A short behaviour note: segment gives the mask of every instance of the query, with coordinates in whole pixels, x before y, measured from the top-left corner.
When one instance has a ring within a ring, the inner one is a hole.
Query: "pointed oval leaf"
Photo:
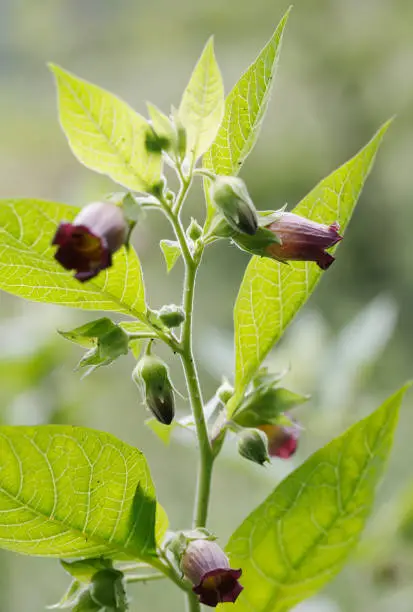
[[[178,242],[169,240],[161,240],[160,245],[165,261],[168,273],[170,272],[179,258],[181,254],[181,250]]]
[[[262,121],[267,108],[273,82],[281,48],[284,31],[290,10],[290,8],[283,17],[271,38],[253,63],[241,77],[226,99],[224,117],[215,140],[205,155],[203,161],[204,167],[220,175],[236,175],[256,142]]]
[[[72,221],[79,211],[76,207],[45,201],[29,199],[0,199],[0,289],[29,300],[53,303],[83,309],[120,312],[141,318],[146,310],[144,288],[141,267],[135,251],[131,248],[127,251],[123,248],[115,254],[112,268],[102,272],[95,278],[85,283],[81,283],[72,277],[72,273],[63,269],[54,259],[55,248],[51,243],[60,220]]]
[[[179,109],[179,118],[187,132],[187,152],[190,156],[192,164],[208,149],[215,138],[224,113],[224,88],[221,74],[215,58],[213,42],[212,37],[206,45],[186,88]]]
[[[226,550],[231,559],[231,566],[243,568],[242,583],[245,589],[232,609],[236,612],[287,612],[302,600],[312,596],[340,571],[348,556],[357,544],[373,505],[376,488],[391,448],[401,402],[408,384],[389,399],[372,415],[356,424],[345,433],[318,451],[281,483],[262,505],[255,509],[231,537]]]
[[[288,265],[282,264],[270,259],[253,256],[247,268],[237,298],[234,311],[236,354],[236,378],[235,382],[236,394],[229,409],[230,413],[241,397],[246,386],[274,344],[280,337],[297,312],[313,291],[322,274],[321,270],[312,262],[292,262]],[[329,224],[338,220],[342,232],[347,226],[365,181],[372,167],[376,153],[389,123],[386,123],[366,146],[354,157],[323,180],[295,207],[294,212],[318,222]]]
[[[148,128],[146,120],[116,96],[67,72],[58,66],[50,65],[56,80],[58,94],[60,121],[73,153],[82,164],[95,171],[107,175],[118,183],[134,191],[147,191],[160,180],[162,163],[161,155],[147,152],[145,145],[145,139]]]
[[[155,526],[156,504],[154,488],[146,461],[142,453],[107,433],[80,427],[46,425],[34,427],[6,426],[0,428],[0,507],[2,520],[0,526],[0,547],[25,554],[64,558],[105,556],[118,558],[131,557],[143,558],[155,554]]]

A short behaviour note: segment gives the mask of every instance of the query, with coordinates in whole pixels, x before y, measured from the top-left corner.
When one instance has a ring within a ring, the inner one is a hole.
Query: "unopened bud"
[[[202,228],[199,224],[196,219],[192,218],[187,230],[187,236],[194,242],[200,238],[202,234]]]
[[[246,459],[262,465],[270,461],[268,454],[267,439],[265,434],[257,429],[244,429],[240,435],[239,434],[238,449],[239,454]]]
[[[230,400],[234,393],[234,389],[232,385],[225,379],[217,390],[216,392],[216,396],[220,399],[223,404],[225,404]]]
[[[241,179],[234,177],[218,176],[212,184],[210,193],[212,200],[217,208],[224,216],[231,227],[238,232],[250,235],[254,235],[258,228],[258,219],[256,210],[247,190],[245,183]]]
[[[118,612],[122,612],[127,609],[126,607],[126,595],[123,583],[123,573],[114,569],[105,569],[96,573],[93,577],[90,589],[91,598],[94,601],[105,609],[109,609]]]
[[[171,328],[179,327],[185,319],[185,314],[182,308],[173,304],[162,306],[162,308],[157,313],[160,320],[166,327]]]
[[[173,387],[169,377],[169,372],[165,363],[159,358],[153,355],[147,354],[138,362],[132,374],[133,381],[142,389],[146,404],[158,421],[166,425],[170,424],[174,417],[174,396]]]

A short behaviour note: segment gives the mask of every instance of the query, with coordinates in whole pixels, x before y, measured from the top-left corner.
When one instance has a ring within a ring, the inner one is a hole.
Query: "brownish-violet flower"
[[[278,260],[283,261],[295,260],[302,261],[315,261],[322,270],[328,269],[333,262],[335,258],[325,250],[330,248],[342,239],[339,233],[339,224],[335,222],[328,226],[313,221],[293,213],[283,212],[279,218],[266,227],[272,232],[281,240],[281,244],[273,243],[267,246],[266,251],[266,255]]]
[[[61,222],[51,244],[59,246],[55,254],[55,259],[67,270],[75,270],[75,278],[82,282],[89,280],[94,277],[101,271],[112,265],[112,256],[125,242],[128,230],[127,223],[120,207],[110,203],[100,202],[95,202],[86,206],[81,210],[72,223]]]
[[[181,568],[186,578],[194,585],[193,590],[202,604],[215,608],[219,603],[235,602],[243,589],[238,581],[242,573],[242,569],[230,569],[228,558],[216,542],[208,540],[195,540],[189,543],[181,559]]]
[[[296,423],[292,422],[292,425],[284,425],[268,424],[259,426],[258,429],[266,434],[268,441],[268,452],[271,457],[277,457],[283,459],[288,459],[296,452],[301,429]]]

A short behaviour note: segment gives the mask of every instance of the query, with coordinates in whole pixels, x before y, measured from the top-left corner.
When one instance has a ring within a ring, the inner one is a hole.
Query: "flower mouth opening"
[[[199,584],[193,588],[194,593],[197,594],[202,604],[212,607],[216,607],[220,603],[234,603],[244,588],[238,581],[242,574],[242,569],[235,570],[228,568],[217,568],[206,573]]]

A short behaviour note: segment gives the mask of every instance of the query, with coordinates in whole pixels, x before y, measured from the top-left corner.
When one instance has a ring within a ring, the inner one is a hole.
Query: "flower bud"
[[[173,304],[162,306],[162,308],[157,313],[160,320],[166,327],[171,328],[179,327],[185,319],[185,314],[182,308]]]
[[[214,608],[220,603],[235,602],[243,589],[238,580],[242,573],[241,569],[235,570],[230,568],[228,558],[216,542],[204,539],[190,542],[187,547],[181,559],[181,569],[184,575],[193,585],[193,591],[198,597],[201,603]]]
[[[59,246],[54,257],[66,270],[76,270],[75,278],[82,282],[86,281],[94,277],[101,271],[112,265],[112,256],[125,242],[128,232],[128,225],[120,207],[110,203],[100,202],[95,202],[88,205],[81,210],[72,223],[61,222],[51,244]]]
[[[196,219],[192,218],[191,217],[191,222],[186,232],[188,237],[194,242],[200,238],[202,234],[202,228],[199,224]]]
[[[165,363],[159,358],[153,355],[147,354],[138,362],[132,374],[133,381],[142,389],[146,404],[158,421],[166,425],[170,425],[174,417],[174,398],[173,387],[169,377],[168,369]]]
[[[114,569],[104,569],[96,573],[93,577],[90,589],[91,598],[94,601],[105,609],[109,609],[118,612],[122,612],[127,609],[126,606],[126,595],[123,583],[123,573]]]
[[[327,270],[333,262],[335,258],[325,250],[333,246],[343,238],[339,234],[339,224],[336,222],[328,226],[313,221],[293,213],[285,212],[280,215],[279,219],[272,222],[266,227],[279,239],[280,244],[274,243],[267,246],[265,254],[269,257],[282,261],[296,260],[299,261],[314,261],[323,270]]]
[[[224,216],[231,227],[238,232],[250,235],[254,235],[258,228],[258,219],[256,210],[247,190],[244,182],[240,179],[235,177],[218,176],[212,184],[210,193],[212,200],[216,206]]]
[[[298,441],[300,434],[300,428],[293,420],[291,425],[262,425],[257,428],[267,436],[268,444],[268,450],[270,457],[277,457],[283,459],[288,459],[296,452],[298,445]]]
[[[256,429],[249,428],[242,431],[243,432],[239,435],[238,448],[239,454],[246,459],[258,464],[263,465],[270,460],[268,455],[267,440],[265,433]]]
[[[220,399],[223,404],[225,404],[230,400],[234,393],[234,389],[232,385],[230,384],[228,380],[224,379],[222,383],[216,392],[216,396]]]

